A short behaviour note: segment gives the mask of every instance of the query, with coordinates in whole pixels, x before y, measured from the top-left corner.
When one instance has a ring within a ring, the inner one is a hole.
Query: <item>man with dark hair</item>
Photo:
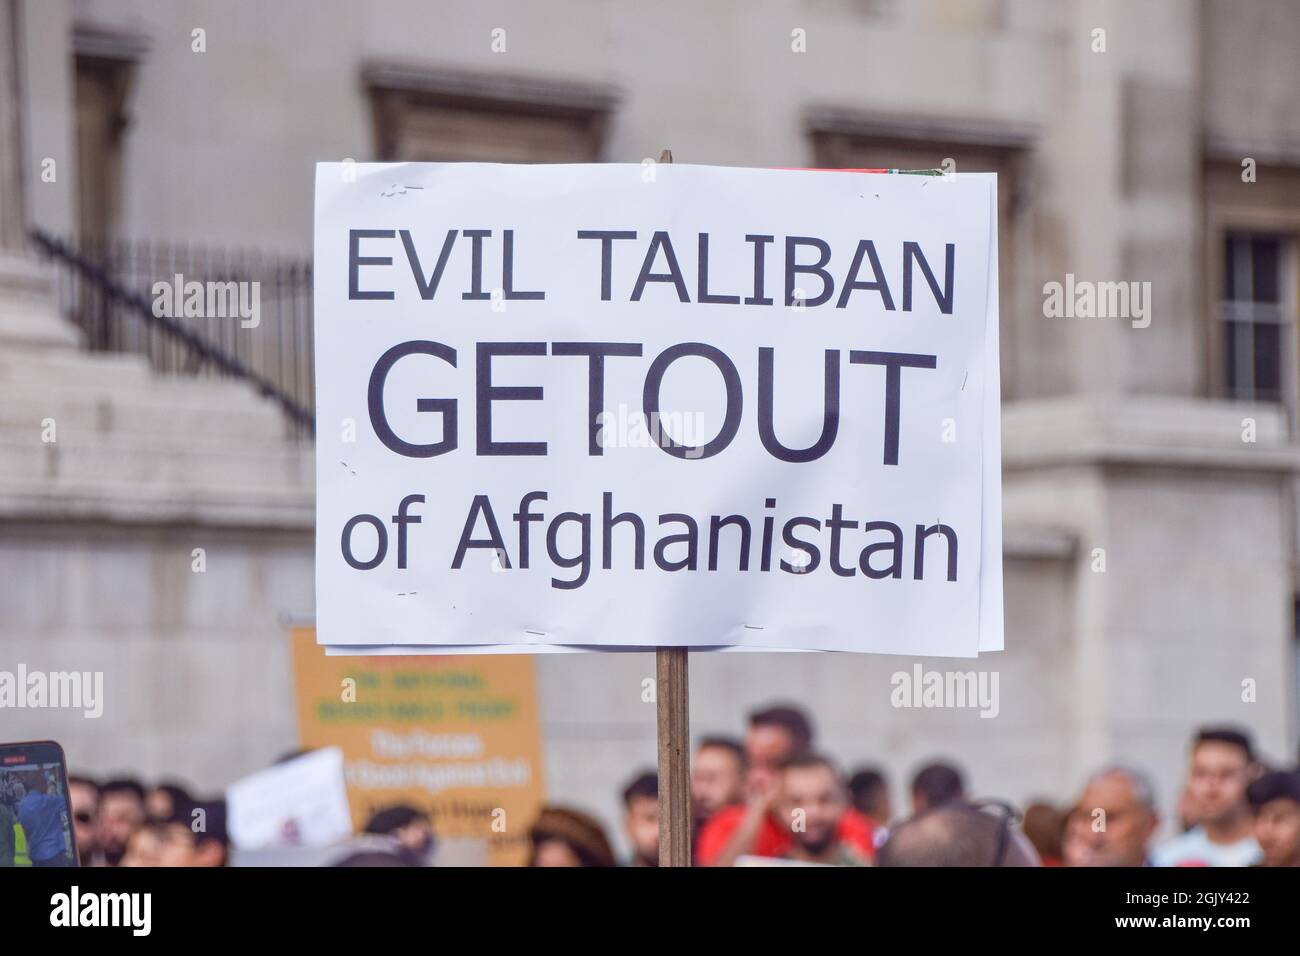
[[[327,866],[398,866],[423,867],[432,865],[437,842],[430,814],[424,810],[409,804],[392,804],[373,810],[359,833],[338,848],[338,856],[331,854]]]
[[[697,840],[703,825],[709,818],[726,807],[740,804],[744,797],[745,754],[741,743],[734,738],[713,736],[701,739],[693,756],[691,768],[691,792],[694,821],[693,833]]]
[[[704,866],[731,866],[739,856],[749,855],[779,857],[790,849],[790,834],[782,822],[774,818],[773,811],[781,791],[781,769],[786,762],[810,751],[813,731],[811,722],[801,710],[788,704],[760,708],[751,714],[744,746],[747,763],[745,782],[745,803],[724,808],[713,816],[701,829],[696,846],[697,862]],[[840,838],[852,844],[868,856],[873,852],[872,841],[873,826],[870,820],[850,808],[840,818]]]
[[[116,866],[121,862],[131,836],[145,821],[145,791],[139,782],[131,778],[117,778],[107,782],[101,786],[96,823],[99,845],[107,865]]]
[[[119,866],[126,867],[210,868],[226,866],[228,841],[224,801],[195,801],[191,798],[188,802],[173,804],[166,818],[151,817],[133,832]]]
[[[851,775],[848,782],[848,788],[853,808],[872,819],[877,825],[886,826],[892,818],[892,811],[888,783],[883,771],[876,767],[861,767]]]
[[[165,782],[156,785],[148,790],[145,800],[146,817],[152,821],[167,821],[173,819],[184,808],[191,806],[194,802],[194,798],[186,788],[178,783]]]
[[[120,864],[122,868],[143,867],[179,868],[222,866],[224,851],[213,841],[200,839],[194,831],[179,820],[155,820],[146,822],[134,832],[128,844],[128,848]]]
[[[631,866],[657,867],[659,859],[658,791],[657,773],[647,771],[639,774],[624,788],[622,795],[625,809],[624,830],[632,851]]]
[[[963,799],[965,794],[965,787],[961,772],[954,766],[946,762],[936,761],[922,767],[913,777],[911,791],[913,813],[917,814],[937,808],[951,801]]]
[[[813,731],[811,721],[801,708],[791,705],[776,705],[759,709],[750,714],[749,723],[751,730],[769,728],[783,731],[789,739],[789,748],[795,753],[807,751],[811,746],[813,738]]]
[[[1012,867],[1040,865],[1036,853],[1014,822],[1014,813],[1011,808],[998,804],[977,805],[961,800],[953,800],[915,815],[892,829],[889,838],[879,851],[877,865],[892,867]]]
[[[751,713],[748,719],[749,728],[745,738],[746,772],[745,789],[749,795],[760,794],[772,795],[777,784],[780,766],[787,760],[810,749],[813,735],[811,721],[801,710],[791,705],[776,705],[758,709]]]
[[[198,855],[196,866],[225,867],[229,861],[229,840],[227,804],[223,797],[215,800],[193,802],[188,809],[190,830],[195,833],[196,848]],[[195,818],[197,810],[202,813],[203,827],[197,827]]]
[[[1262,852],[1254,834],[1254,821],[1246,795],[1247,787],[1259,772],[1249,735],[1233,728],[1214,727],[1200,729],[1193,741],[1187,791],[1201,823],[1157,848],[1153,854],[1153,864],[1159,866],[1249,866],[1259,861]]]
[[[96,825],[99,797],[99,786],[91,779],[85,776],[69,775],[68,780],[68,789],[73,818],[73,824],[79,860],[82,866],[94,866],[100,862],[99,845]]]
[[[794,756],[784,764],[781,773],[781,789],[777,804],[777,817],[791,834],[791,845],[783,857],[799,862],[844,866],[860,866],[869,863],[869,857],[854,845],[839,838],[839,827],[844,814],[850,810],[846,787],[837,769],[829,759],[811,752]]]
[[[1254,832],[1262,852],[1261,866],[1274,867],[1300,867],[1300,772],[1267,772],[1247,787],[1247,799],[1254,812]]]
[[[435,833],[428,813],[410,805],[400,804],[380,809],[371,816],[364,829],[364,834],[390,838],[393,843],[393,851],[411,865],[426,866],[430,864],[436,844]]]

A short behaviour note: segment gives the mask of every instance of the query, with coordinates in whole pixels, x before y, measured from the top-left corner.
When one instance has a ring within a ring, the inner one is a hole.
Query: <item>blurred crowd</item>
[[[942,759],[920,767],[909,779],[905,809],[891,804],[889,780],[880,768],[860,767],[847,774],[816,747],[812,722],[798,706],[774,705],[750,713],[743,738],[707,737],[698,742],[691,763],[692,842],[695,865],[990,866],[1300,866],[1300,771],[1267,766],[1256,752],[1248,731],[1226,726],[1199,729],[1189,744],[1186,778],[1169,835],[1157,841],[1162,822],[1155,791],[1141,768],[1118,764],[1096,770],[1073,801],[1062,805],[1037,800],[1021,810],[1008,801],[970,793],[962,768]],[[129,777],[100,782],[72,775],[69,790],[81,863],[92,866],[222,866],[229,860],[225,807],[221,800],[202,800],[175,782],[148,787]],[[529,828],[529,865],[550,867],[656,866],[659,846],[658,783],[654,771],[636,774],[622,791],[623,829],[631,856],[620,859],[599,820],[578,807],[544,806]],[[422,866],[434,862],[437,839],[428,813],[400,804],[379,810],[331,864],[343,866]]]
[[[1300,866],[1300,771],[1267,766],[1256,752],[1249,733],[1230,727],[1202,727],[1189,744],[1186,780],[1178,798],[1173,834],[1157,841],[1162,822],[1154,787],[1141,768],[1119,764],[1097,769],[1074,800],[1062,806],[1039,800],[1021,810],[1005,800],[970,793],[961,767],[943,759],[923,765],[910,777],[906,809],[892,806],[888,778],[879,767],[861,767],[847,774],[816,748],[811,720],[795,706],[770,706],[751,713],[744,738],[709,737],[699,742],[692,758],[693,851],[695,865],[1002,866],[1142,867],[1147,866]],[[612,866],[619,862],[599,822],[573,807],[547,807],[531,831],[533,866]],[[632,848],[629,866],[656,866],[658,858],[657,776],[649,770],[634,777],[623,791],[625,837]]]

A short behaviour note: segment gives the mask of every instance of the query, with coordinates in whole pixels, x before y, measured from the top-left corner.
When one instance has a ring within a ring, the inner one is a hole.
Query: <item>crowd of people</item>
[[[205,801],[194,798],[181,784],[163,783],[148,789],[135,778],[121,777],[99,783],[85,776],[69,775],[68,788],[78,855],[82,866],[132,866],[151,867],[222,866],[228,861],[224,802],[220,800]]]
[[[1095,772],[1075,800],[1063,807],[1036,801],[1021,811],[1008,802],[970,794],[962,769],[946,761],[929,762],[911,776],[906,812],[895,812],[884,771],[866,766],[847,775],[816,749],[811,722],[797,706],[771,706],[751,713],[744,740],[710,736],[700,741],[692,757],[693,854],[696,866],[807,864],[862,866],[1300,866],[1300,770],[1269,767],[1260,758],[1247,731],[1226,727],[1204,727],[1193,737],[1172,835],[1157,841],[1161,820],[1154,787],[1141,769],[1116,763]],[[597,819],[579,810],[548,806],[531,832],[533,866],[610,866],[618,862]],[[634,777],[623,791],[625,837],[632,849],[627,865],[656,866],[658,859],[657,777],[649,770]]]
[[[864,766],[847,775],[816,747],[811,720],[798,706],[776,705],[753,711],[743,738],[708,736],[697,743],[691,764],[693,862],[700,866],[788,865],[899,866],[1300,866],[1300,771],[1266,766],[1245,730],[1212,726],[1197,731],[1189,748],[1188,769],[1170,834],[1158,841],[1162,821],[1153,785],[1139,767],[1117,764],[1097,770],[1069,805],[1033,802],[1022,811],[1007,802],[971,793],[961,768],[947,761],[930,762],[911,775],[906,809],[892,805],[889,783],[882,769]],[[229,856],[224,803],[198,799],[176,782],[147,788],[129,777],[97,783],[85,776],[70,776],[69,787],[78,852],[83,866],[222,866]],[[620,859],[599,820],[577,807],[545,805],[528,828],[530,866],[657,866],[659,846],[658,781],[653,770],[636,774],[623,789],[623,829],[631,855]],[[374,812],[361,834],[330,861],[339,866],[421,866],[435,862],[436,834],[427,812],[401,804]]]
[[[78,855],[82,866],[133,867],[220,867],[230,863],[230,848],[225,801],[199,799],[178,783],[162,783],[149,789],[133,778],[117,778],[101,783],[80,775],[67,778]],[[436,840],[428,813],[410,806],[390,806],[373,813],[360,834],[335,850],[328,865],[347,866],[423,866],[432,864]]]

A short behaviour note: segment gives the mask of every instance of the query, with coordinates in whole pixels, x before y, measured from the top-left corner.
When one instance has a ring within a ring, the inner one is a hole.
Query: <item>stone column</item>
[[[32,255],[27,237],[28,229],[26,191],[29,180],[24,157],[23,33],[21,0],[0,0],[0,353],[15,347],[73,347],[79,342],[74,327],[59,316],[53,286],[49,274]]]

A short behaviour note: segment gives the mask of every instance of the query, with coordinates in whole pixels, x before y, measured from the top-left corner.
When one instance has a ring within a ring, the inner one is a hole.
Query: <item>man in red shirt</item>
[[[745,743],[747,766],[745,803],[724,808],[712,816],[700,830],[696,846],[696,862],[702,866],[732,866],[738,857],[746,855],[781,857],[792,851],[793,842],[788,828],[773,816],[781,793],[781,768],[790,759],[806,755],[810,751],[813,735],[810,722],[800,709],[789,706],[773,706],[750,714]],[[849,808],[841,816],[836,829],[837,839],[870,859],[874,854],[872,820]]]
[[[836,766],[826,757],[810,753],[790,758],[783,766],[781,791],[776,816],[792,839],[792,846],[784,855],[786,859],[807,864],[844,866],[861,866],[869,864],[868,856],[849,841],[840,836],[839,829],[843,816],[850,808],[847,788]]]
[[[743,745],[739,739],[711,735],[699,741],[691,761],[692,834],[697,838],[705,823],[720,810],[743,802],[746,771],[746,759]]]

